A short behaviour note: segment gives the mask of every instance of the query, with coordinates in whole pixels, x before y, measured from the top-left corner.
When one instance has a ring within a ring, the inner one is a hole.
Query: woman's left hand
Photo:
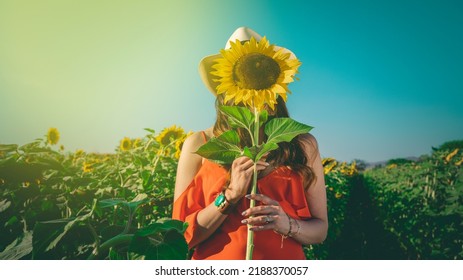
[[[249,230],[256,231],[273,230],[280,234],[287,234],[289,231],[289,217],[279,204],[278,202],[262,194],[249,194],[245,197],[251,199],[262,202],[262,205],[253,207],[246,210],[241,214],[247,219],[242,220],[242,224],[247,224],[252,226]]]

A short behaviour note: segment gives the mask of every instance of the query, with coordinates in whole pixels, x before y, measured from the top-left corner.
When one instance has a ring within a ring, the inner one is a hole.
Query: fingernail
[[[240,214],[243,216],[246,216],[246,211],[244,211]]]
[[[251,195],[249,194],[248,194],[244,196],[246,197],[244,198],[251,199]]]
[[[240,222],[243,224],[247,224],[247,220],[245,219],[244,219]]]

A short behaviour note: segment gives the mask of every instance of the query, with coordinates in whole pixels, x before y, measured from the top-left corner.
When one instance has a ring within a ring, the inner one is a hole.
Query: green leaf
[[[0,213],[4,211],[9,208],[9,207],[11,204],[11,202],[5,199],[1,201],[0,202]]]
[[[19,237],[6,247],[4,251],[0,252],[0,259],[3,260],[18,260],[22,258],[32,252],[32,232],[30,231],[26,231]]]
[[[14,144],[0,144],[0,151],[3,152],[15,151],[18,147],[18,145]]]
[[[245,107],[235,106],[221,106],[220,109],[228,118],[229,123],[232,128],[238,128],[236,127],[247,128],[249,131],[254,121],[254,117],[250,110],[249,109]]]
[[[255,159],[255,161],[257,161],[261,159],[263,155],[270,151],[278,149],[278,144],[277,144],[273,142],[268,142],[262,145],[260,150],[256,156]]]
[[[261,127],[264,123],[266,123],[268,119],[268,112],[266,110],[262,110],[259,115],[259,123]]]
[[[256,147],[244,147],[242,155],[247,157],[253,160],[254,160],[255,155],[257,155]]]
[[[155,130],[154,130],[150,128],[144,128],[144,130],[153,134],[155,134]]]
[[[5,224],[5,225],[3,226],[8,227],[15,224],[19,222],[18,218],[16,217],[18,216],[12,216]]]
[[[87,214],[73,218],[61,219],[42,222],[37,222],[34,227],[32,243],[33,243],[33,258],[39,258],[44,253],[54,248],[59,242],[69,231],[73,226],[90,218],[93,214],[96,205],[96,201],[95,199],[92,208]]]
[[[147,236],[155,234],[159,232],[167,231],[168,230],[175,230],[179,232],[180,233],[184,233],[185,229],[186,231],[186,226],[184,222],[177,220],[170,219],[160,223],[153,223],[144,228],[138,230],[136,234],[138,236]]]
[[[41,222],[37,222],[34,227],[32,241],[33,246],[32,257],[34,259],[41,259],[45,258],[45,254],[50,248],[50,244],[53,243],[54,245],[65,235],[64,229],[67,224],[74,219],[60,219],[56,220]]]
[[[158,260],[161,259],[165,260],[186,259],[188,252],[188,246],[183,235],[187,225],[181,221],[175,220],[166,220],[161,223],[154,223],[144,228],[138,230],[132,240],[129,246],[129,252],[144,256],[145,259],[154,259]]]
[[[128,203],[128,207],[129,206],[132,213],[141,205],[146,203],[150,201],[147,194],[145,193],[140,193]]]
[[[239,137],[236,131],[232,130],[225,132],[216,138],[212,138],[205,144],[200,147],[196,152],[198,155],[216,162],[220,164],[228,164],[232,163],[234,159],[238,157],[242,152],[238,145],[239,145],[240,141]]]
[[[301,134],[308,133],[313,127],[298,122],[290,118],[274,118],[267,123],[264,130],[267,136],[268,136],[267,143],[272,143],[289,142],[296,136]]]
[[[271,142],[269,143],[265,143],[262,145],[250,147],[245,147],[243,150],[243,155],[248,157],[254,161],[255,162],[261,159],[264,154],[268,152],[273,150],[278,149],[278,144]]]
[[[105,208],[115,206],[121,204],[126,204],[127,206],[127,202],[124,199],[120,198],[116,198],[114,199],[105,199],[98,202],[99,207],[101,208]]]

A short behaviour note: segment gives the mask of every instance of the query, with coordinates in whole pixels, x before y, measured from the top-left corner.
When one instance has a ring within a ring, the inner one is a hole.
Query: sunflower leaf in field
[[[127,204],[127,203],[124,199],[120,198],[117,198],[113,199],[107,199],[101,200],[98,202],[98,206],[101,208],[106,208],[122,204]]]
[[[1,201],[0,202],[0,213],[4,211],[10,207],[11,203],[11,202],[5,199]]]
[[[155,134],[155,130],[154,130],[150,128],[144,128],[144,130],[153,134]]]
[[[41,258],[42,255],[48,251],[54,248],[59,242],[69,231],[72,228],[77,224],[85,221],[92,216],[96,206],[96,200],[94,200],[93,206],[91,210],[87,214],[73,218],[60,219],[36,223],[33,233],[32,242],[33,246],[32,255],[33,258]]]
[[[241,149],[239,147],[240,140],[237,132],[233,130],[228,130],[230,131],[225,132],[216,138],[212,138],[205,144],[200,147],[196,152],[199,155],[203,157],[211,160],[219,164],[229,164],[242,153]]]
[[[0,253],[0,260],[18,260],[26,256],[32,252],[32,232],[30,231],[26,231],[20,236],[10,244],[1,252]]]
[[[7,222],[6,221],[4,226],[7,227],[15,224],[19,222],[19,218],[18,220],[17,216],[13,216],[9,218]]]
[[[15,151],[18,147],[18,145],[14,144],[0,144],[0,152],[6,152]]]
[[[147,194],[143,193],[141,193],[136,196],[136,197],[131,200],[133,201],[128,202],[128,205],[130,209],[131,213],[133,213],[136,209],[137,207],[150,201]]]
[[[264,131],[268,137],[267,142],[269,143],[271,142],[276,143],[285,142],[289,142],[296,136],[301,134],[308,133],[313,127],[298,122],[290,118],[275,118],[266,123]]]
[[[129,246],[129,251],[138,255],[142,255],[145,259],[160,260],[158,259],[169,260],[174,260],[179,259],[183,260],[187,259],[188,250],[188,246],[183,235],[187,225],[181,221],[175,220],[166,220],[161,223],[153,223],[144,228],[139,229],[135,234]]]

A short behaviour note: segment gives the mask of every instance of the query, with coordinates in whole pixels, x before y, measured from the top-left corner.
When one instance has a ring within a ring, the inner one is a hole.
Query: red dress
[[[185,233],[185,237],[188,243],[192,240],[197,224],[197,216],[199,212],[214,201],[216,197],[222,190],[228,179],[228,174],[226,169],[206,159],[200,169],[188,187],[174,203],[173,210],[173,218],[187,222],[189,225]],[[249,207],[249,200],[243,197],[232,214],[231,212],[221,226],[207,239],[196,246],[192,259],[217,259],[222,260],[245,259],[247,236],[247,225],[241,223],[244,217],[240,214]],[[311,217],[307,203],[301,177],[295,172],[285,167],[281,167],[274,170],[269,174],[258,180],[258,192],[263,194],[279,202],[284,211],[294,218],[303,220]],[[266,231],[255,232],[254,241],[253,259],[306,259],[301,244],[289,237],[285,239],[281,249],[281,236],[270,229]]]

